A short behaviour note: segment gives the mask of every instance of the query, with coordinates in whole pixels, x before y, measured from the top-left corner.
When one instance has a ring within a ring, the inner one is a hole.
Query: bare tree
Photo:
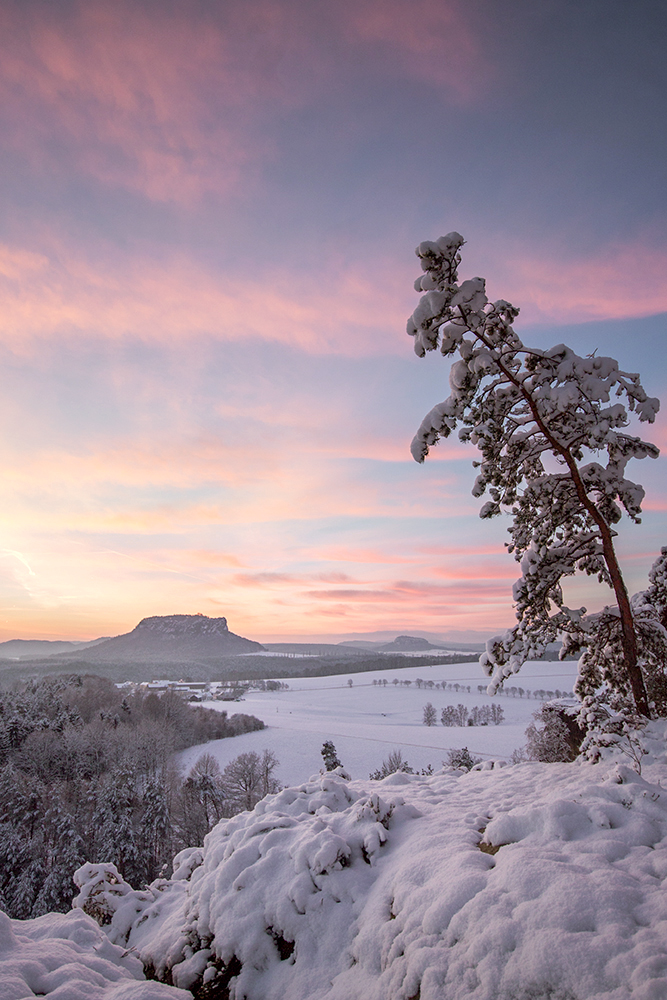
[[[273,752],[265,749],[261,757],[255,752],[242,753],[225,767],[222,778],[223,787],[230,799],[241,804],[241,808],[249,810],[253,809],[257,802],[266,795],[277,791],[279,787],[277,780],[273,778],[273,772],[279,763]]]
[[[432,703],[428,702],[425,706],[423,712],[423,724],[429,727],[437,725],[437,712]]]

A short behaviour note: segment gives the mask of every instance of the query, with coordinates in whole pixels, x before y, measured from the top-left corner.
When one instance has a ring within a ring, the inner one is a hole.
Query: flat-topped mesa
[[[165,616],[153,616],[142,619],[132,631],[110,639],[80,653],[70,654],[70,659],[83,659],[91,663],[108,661],[133,663],[146,662],[177,662],[184,663],[202,660],[216,660],[223,657],[264,651],[264,647],[259,643],[235,634],[230,631],[225,617],[211,618],[202,614],[178,614]]]
[[[227,619],[223,617],[212,618],[202,614],[189,615],[183,614],[175,614],[167,616],[154,616],[145,618],[140,621],[133,631],[148,630],[169,634],[220,634],[229,632]]]

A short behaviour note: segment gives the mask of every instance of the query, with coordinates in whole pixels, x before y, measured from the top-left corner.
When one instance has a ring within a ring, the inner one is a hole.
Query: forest
[[[0,690],[0,905],[11,917],[25,919],[53,911],[68,911],[74,891],[71,874],[85,861],[111,861],[139,886],[168,871],[172,856],[182,848],[200,844],[211,825],[221,817],[246,809],[275,786],[271,774],[277,763],[272,754],[244,754],[226,768],[224,776],[207,754],[184,779],[173,764],[173,754],[189,746],[265,728],[262,721],[252,716],[191,706],[175,693],[123,693],[110,680],[95,676],[65,675],[30,681],[13,690]]]

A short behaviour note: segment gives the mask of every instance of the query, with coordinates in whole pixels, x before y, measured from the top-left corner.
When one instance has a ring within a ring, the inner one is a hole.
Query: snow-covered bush
[[[649,703],[654,713],[661,718],[667,714],[667,549],[663,548],[649,573],[649,588],[632,596],[630,601],[638,642],[639,660],[646,686]],[[581,621],[579,630],[565,635],[561,655],[581,653],[575,692],[582,698],[592,696],[603,687],[613,696],[624,692],[622,625],[617,607],[607,607],[598,613],[585,616]]]
[[[446,763],[448,766],[468,771],[481,762],[479,758],[475,758],[469,753],[467,746],[459,749],[453,749],[448,752]]]
[[[388,756],[382,763],[381,767],[369,775],[371,780],[382,780],[392,774],[398,772],[411,774],[414,773],[413,768],[409,765],[408,761],[403,758],[401,749],[397,749],[390,752]]]
[[[580,635],[585,631],[585,610],[566,607],[560,581],[580,570],[613,588],[618,606],[621,666],[610,678],[616,689],[632,693],[637,712],[651,716],[632,609],[613,544],[614,527],[624,510],[632,520],[639,523],[644,490],[624,476],[629,459],[658,456],[657,447],[625,432],[630,410],[642,421],[653,422],[660,402],[647,396],[637,375],[623,372],[614,359],[599,356],[581,357],[562,343],[548,350],[526,347],[512,328],[519,310],[504,300],[488,302],[482,277],[458,282],[462,237],[454,231],[434,242],[425,241],[416,250],[424,273],[414,285],[424,293],[407,326],[418,355],[438,349],[444,356],[459,354],[450,371],[450,396],[427,414],[412,444],[413,458],[422,463],[430,447],[459,427],[459,439],[476,445],[482,454],[472,495],[480,497],[488,491],[490,497],[479,513],[486,519],[508,511],[512,516],[510,551],[521,564],[522,576],[513,587],[518,623],[506,633],[489,641],[481,661],[491,678],[489,689],[492,693],[529,658],[539,657],[560,633]],[[551,472],[545,458],[561,467]]]
[[[329,772],[334,771],[338,768],[343,766],[339,758],[334,744],[331,740],[327,740],[323,744],[321,751],[326,771]]]
[[[605,694],[584,697],[578,716],[578,722],[586,733],[581,749],[582,755],[593,762],[597,762],[605,755],[605,751],[612,750],[615,756],[625,757],[639,775],[642,771],[642,760],[648,753],[645,743],[646,720],[636,714],[617,695],[607,699]]]
[[[533,715],[535,722],[530,723],[526,730],[527,742],[525,752],[526,759],[545,763],[574,761],[579,752],[585,735],[578,721],[577,710],[562,705],[545,703]]]

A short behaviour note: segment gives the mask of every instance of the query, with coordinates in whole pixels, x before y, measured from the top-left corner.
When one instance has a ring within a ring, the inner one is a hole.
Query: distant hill
[[[482,652],[485,647],[485,642],[470,642],[466,643],[433,637],[437,641],[433,642],[422,636],[399,635],[392,640],[365,640],[355,639],[342,641],[338,646],[343,647],[362,649],[368,652],[404,652],[437,649],[471,652]]]
[[[90,664],[109,662],[118,663],[145,663],[184,662],[232,656],[240,654],[261,652],[265,649],[261,644],[229,632],[226,617],[213,618],[203,615],[171,615],[145,618],[130,632],[101,642],[84,650],[72,652],[63,652],[58,658],[74,662],[80,659]]]
[[[109,637],[104,637],[89,641],[37,640],[14,639],[0,642],[0,659],[27,659],[42,658],[60,654],[67,654],[80,651],[105,641]]]
[[[444,645],[435,645],[424,638],[405,635],[400,635],[391,642],[385,643],[378,647],[379,651],[386,652],[399,652],[420,651],[432,649],[443,649]]]

